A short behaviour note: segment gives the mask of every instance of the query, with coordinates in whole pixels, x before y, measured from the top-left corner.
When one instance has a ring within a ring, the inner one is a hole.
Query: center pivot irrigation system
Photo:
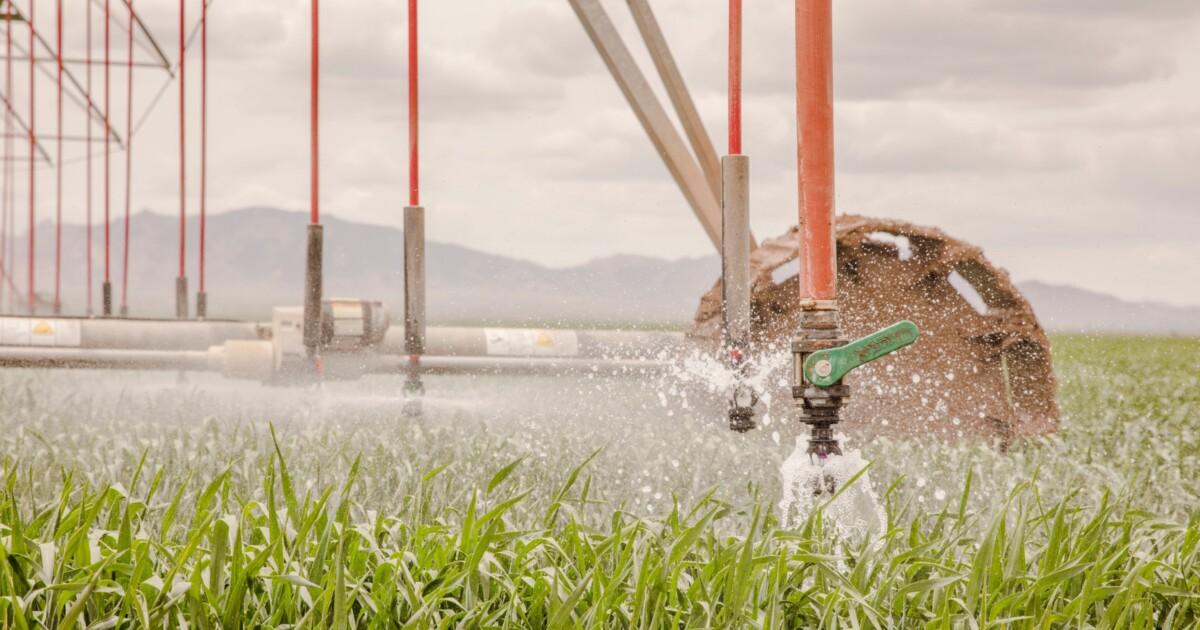
[[[796,80],[799,225],[780,238],[757,242],[750,229],[749,159],[742,148],[742,0],[729,1],[728,154],[719,159],[647,0],[626,0],[684,133],[678,132],[599,0],[567,0],[723,261],[721,278],[702,300],[689,333],[434,327],[426,325],[425,212],[419,196],[418,0],[408,1],[409,199],[404,211],[404,266],[403,327],[397,331],[381,301],[327,298],[323,278],[323,229],[320,218],[319,2],[311,0],[311,174],[303,305],[277,307],[268,323],[208,319],[203,270],[204,176],[201,180],[201,267],[196,319],[189,319],[184,250],[184,133],[180,134],[180,271],[176,287],[177,320],[113,318],[107,270],[103,317],[66,317],[39,317],[30,267],[28,314],[0,318],[0,365],[23,367],[210,370],[275,383],[303,383],[375,373],[403,374],[407,412],[418,413],[425,374],[510,372],[638,374],[671,366],[680,355],[701,350],[719,357],[735,377],[725,394],[730,428],[741,433],[755,428],[755,409],[764,392],[752,388],[752,376],[772,349],[790,348],[794,367],[790,393],[800,419],[811,427],[809,454],[820,459],[841,453],[834,427],[844,419],[858,432],[1013,440],[1057,429],[1053,374],[1046,337],[1025,300],[979,250],[933,228],[853,216],[834,217],[832,0],[796,0]],[[870,376],[850,407],[844,376],[859,367]],[[174,69],[163,57],[163,68],[182,77],[188,40],[180,1],[180,59]],[[868,364],[918,341],[918,324],[925,333],[922,342],[881,366]],[[136,14],[128,0],[130,65]],[[207,0],[202,2],[201,43],[206,50]],[[28,127],[32,161],[36,144],[31,103]],[[106,143],[112,135],[106,107],[102,117]],[[798,259],[799,275],[778,273]],[[15,114],[7,85],[8,118]],[[64,68],[59,40],[57,69]],[[10,29],[15,10],[7,2]],[[180,80],[181,131],[184,93]]]

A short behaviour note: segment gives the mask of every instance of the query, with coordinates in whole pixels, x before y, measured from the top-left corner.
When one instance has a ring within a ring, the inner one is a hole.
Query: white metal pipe
[[[270,340],[271,324],[213,320],[196,321],[57,317],[52,318],[0,317],[0,347],[28,347],[154,351],[204,351],[229,341]],[[688,345],[682,332],[452,327],[428,327],[426,331],[425,352],[432,355],[453,356],[616,359],[649,359],[676,354]],[[408,356],[404,330],[392,326],[375,352]]]
[[[202,351],[230,340],[259,339],[264,331],[257,323],[214,320],[194,321],[137,319],[58,317],[0,317],[0,346],[42,346],[93,349],[182,351]]]
[[[687,343],[684,333],[660,331],[583,330],[455,327],[429,327],[427,331],[425,352],[431,355],[450,356],[558,358],[572,357],[598,359],[622,358],[645,359],[679,352]],[[390,330],[379,350],[386,354],[404,354],[404,331]]]
[[[45,368],[76,368],[154,370],[205,370],[212,369],[212,357],[209,352],[191,351],[119,350],[95,349],[29,347],[0,347],[0,367]]]
[[[441,374],[528,374],[561,375],[565,374],[634,375],[663,371],[671,368],[672,364],[668,361],[624,359],[609,360],[580,358],[485,357],[462,357],[426,355],[420,358],[419,369],[422,373]],[[391,356],[375,355],[366,362],[367,371],[394,374],[399,370],[403,359]]]

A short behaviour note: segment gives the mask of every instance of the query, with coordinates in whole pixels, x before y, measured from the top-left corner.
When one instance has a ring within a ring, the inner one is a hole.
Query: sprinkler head
[[[834,434],[834,426],[840,421],[840,409],[850,394],[850,388],[842,383],[843,377],[853,369],[883,357],[915,342],[919,334],[915,325],[908,321],[903,321],[853,342],[841,337],[835,305],[825,305],[820,309],[815,302],[810,309],[802,312],[800,333],[793,342],[794,376],[793,397],[797,402],[800,420],[812,427],[807,451],[814,462],[823,462],[832,455],[841,456],[842,452]],[[817,486],[833,484],[830,479],[822,482]]]
[[[729,348],[727,356],[727,367],[734,372],[735,376],[727,404],[729,423],[730,430],[740,433],[744,433],[756,428],[754,408],[759,398],[757,393],[746,381],[748,364],[745,349],[745,344],[736,344]]]
[[[404,394],[403,412],[406,417],[419,417],[423,411],[422,399],[425,389],[419,373],[420,355],[411,355],[406,370],[406,377],[403,390]]]
[[[745,433],[757,427],[754,418],[754,412],[752,404],[744,406],[736,405],[730,407],[729,412],[730,430],[740,433]]]

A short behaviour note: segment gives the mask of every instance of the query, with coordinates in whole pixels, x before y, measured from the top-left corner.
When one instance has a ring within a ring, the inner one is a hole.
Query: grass
[[[63,373],[11,373],[0,376],[0,451],[5,454],[0,516],[0,627],[307,627],[311,628],[566,627],[1193,628],[1200,624],[1200,349],[1198,341],[1063,337],[1054,340],[1064,419],[1060,436],[1003,455],[984,446],[877,442],[863,446],[888,514],[889,530],[875,541],[842,540],[818,515],[796,531],[780,528],[773,506],[779,492],[778,466],[795,431],[785,425],[780,447],[765,433],[744,438],[729,435],[701,413],[662,404],[655,387],[607,380],[445,379],[430,383],[429,413],[420,422],[397,418],[391,379],[330,386],[323,392],[268,391],[209,380],[178,384],[172,375],[89,381]]]

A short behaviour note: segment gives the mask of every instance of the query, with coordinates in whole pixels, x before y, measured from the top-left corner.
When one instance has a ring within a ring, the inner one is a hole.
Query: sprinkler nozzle
[[[843,455],[840,446],[834,436],[833,426],[840,421],[840,409],[850,394],[850,388],[842,383],[843,377],[853,369],[887,355],[915,342],[919,334],[916,326],[910,321],[903,321],[852,342],[842,338],[835,306],[820,308],[814,305],[812,309],[802,312],[800,333],[793,342],[794,374],[793,398],[797,401],[800,419],[811,427],[808,451],[809,455],[823,461],[831,455]]]
[[[417,417],[421,415],[423,410],[422,399],[425,389],[419,373],[420,361],[420,355],[410,355],[406,370],[406,377],[404,385],[404,395],[403,412],[406,417]]]

